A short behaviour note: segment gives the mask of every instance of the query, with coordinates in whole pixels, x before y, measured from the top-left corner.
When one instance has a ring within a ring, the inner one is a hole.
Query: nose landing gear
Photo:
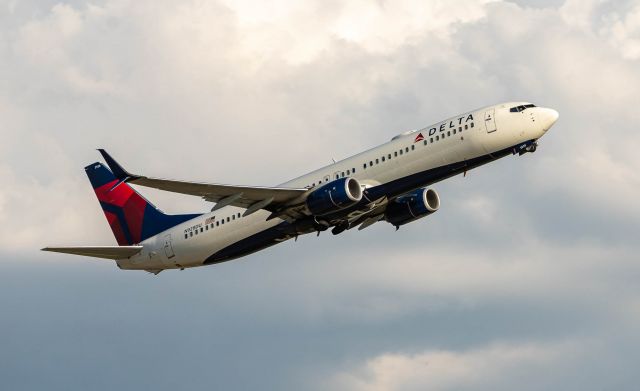
[[[526,153],[532,153],[536,151],[538,145],[536,141],[528,141],[526,142],[521,144],[513,148],[513,152],[511,152],[515,155],[516,153],[520,156]]]
[[[537,143],[532,143],[525,148],[525,152],[533,153],[534,152],[537,150]]]

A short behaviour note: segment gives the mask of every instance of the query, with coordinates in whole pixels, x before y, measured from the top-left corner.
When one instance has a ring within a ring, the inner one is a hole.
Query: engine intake
[[[409,223],[436,212],[440,206],[440,200],[436,190],[422,188],[413,192],[402,195],[398,197],[387,206],[385,213],[385,219],[390,223],[397,227]]]
[[[328,214],[353,205],[361,200],[363,195],[362,189],[359,182],[353,178],[348,177],[338,179],[324,185],[312,192],[306,199],[306,205],[311,214],[318,216]]]

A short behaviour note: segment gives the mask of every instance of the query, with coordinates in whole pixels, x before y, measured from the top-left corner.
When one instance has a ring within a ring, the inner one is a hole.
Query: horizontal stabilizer
[[[116,260],[128,258],[140,252],[143,248],[143,246],[81,246],[77,247],[46,247],[41,250],[46,251],[55,252],[93,257]]]

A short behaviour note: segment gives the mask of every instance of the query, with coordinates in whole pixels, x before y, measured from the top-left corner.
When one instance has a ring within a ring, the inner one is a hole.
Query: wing
[[[77,247],[46,247],[41,250],[46,251],[94,257],[115,260],[128,258],[138,253],[142,250],[143,246],[81,246]]]
[[[182,194],[198,196],[208,201],[217,203],[212,210],[216,210],[229,205],[246,208],[245,216],[255,212],[261,209],[265,209],[273,212],[281,210],[286,206],[302,202],[309,189],[303,188],[261,187],[247,186],[241,186],[180,181],[148,177],[129,173],[123,168],[103,149],[98,149],[115,175],[120,181]]]

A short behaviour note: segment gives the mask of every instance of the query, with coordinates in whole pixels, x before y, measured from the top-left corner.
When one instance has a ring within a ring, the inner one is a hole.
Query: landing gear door
[[[167,258],[168,259],[172,259],[175,255],[175,254],[172,247],[171,237],[170,233],[164,237],[164,251]]]
[[[485,112],[485,125],[487,133],[491,133],[495,131],[496,131],[495,114],[495,109],[491,109]]]

